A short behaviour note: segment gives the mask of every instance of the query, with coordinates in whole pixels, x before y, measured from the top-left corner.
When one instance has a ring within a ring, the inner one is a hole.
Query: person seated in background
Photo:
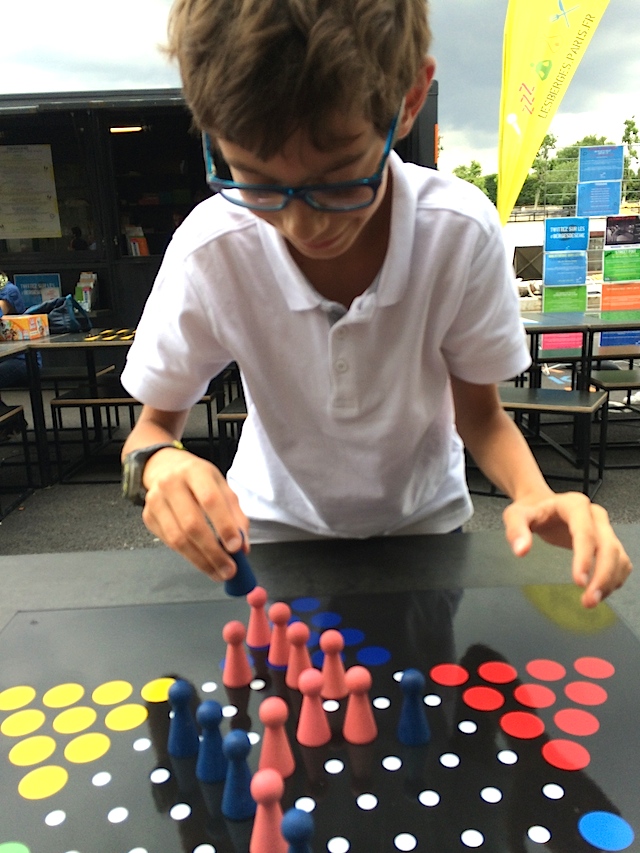
[[[89,249],[89,245],[82,235],[82,231],[77,225],[71,228],[72,235],[72,239],[69,245],[69,249],[74,250],[83,251]]]
[[[0,389],[28,385],[28,376],[25,352],[0,360]],[[0,270],[0,317],[5,314],[23,314],[25,310],[25,304],[21,293],[17,286],[9,281],[8,276]],[[15,426],[0,430],[0,441],[5,440],[16,430]],[[2,401],[0,396],[0,416],[4,415],[13,408]]]

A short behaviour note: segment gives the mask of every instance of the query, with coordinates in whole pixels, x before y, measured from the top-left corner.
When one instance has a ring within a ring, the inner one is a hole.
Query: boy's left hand
[[[582,604],[586,607],[593,607],[622,585],[632,570],[632,564],[625,550],[610,525],[608,514],[604,508],[591,502],[583,493],[569,492],[549,496],[539,500],[520,500],[508,505],[503,514],[506,536],[515,555],[524,556],[532,547],[532,534],[535,533],[550,544],[573,549],[572,574],[574,582],[585,590],[582,596]]]

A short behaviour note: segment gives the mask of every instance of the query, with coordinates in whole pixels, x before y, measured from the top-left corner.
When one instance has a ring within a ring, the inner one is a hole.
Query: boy
[[[391,150],[394,140],[407,134],[423,104],[436,66],[427,54],[430,38],[424,0],[245,0],[176,0],[170,22],[170,53],[178,58],[186,97],[196,122],[227,161],[232,180],[213,180],[219,195],[200,204],[175,233],[145,310],[123,376],[124,385],[146,405],[123,450],[128,496],[145,502],[143,518],[150,530],[209,575],[220,580],[235,572],[231,554],[253,540],[445,532],[459,528],[473,513],[465,480],[463,442],[486,475],[514,500],[504,513],[507,537],[516,555],[530,550],[532,533],[574,550],[573,579],[584,588],[584,606],[593,606],[623,582],[632,567],[603,510],[578,493],[555,495],[546,484],[520,432],[500,406],[495,383],[524,371],[529,364],[514,287],[495,212],[481,193],[468,184],[401,161]],[[213,376],[233,360],[241,367],[248,409],[240,444],[226,481],[214,465],[183,450],[179,442],[189,410]]]

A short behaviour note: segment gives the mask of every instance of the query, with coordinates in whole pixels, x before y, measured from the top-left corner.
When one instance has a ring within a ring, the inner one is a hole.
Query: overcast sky
[[[164,39],[170,0],[18,0],[1,0],[0,93],[99,90],[180,86],[177,73],[160,54],[156,46]],[[496,172],[503,29],[508,0],[431,0],[434,41],[432,51],[438,62],[440,132],[444,148],[439,167],[445,171],[475,159],[481,162],[484,173]],[[607,136],[612,142],[620,143],[624,119],[635,115],[640,124],[640,0],[610,0],[609,5],[551,126],[561,145],[568,145],[590,133]]]

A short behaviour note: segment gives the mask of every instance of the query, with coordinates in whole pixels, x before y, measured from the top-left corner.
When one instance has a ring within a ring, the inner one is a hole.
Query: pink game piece
[[[224,685],[229,688],[241,688],[249,685],[253,677],[252,669],[243,645],[246,633],[244,625],[239,620],[232,620],[224,626],[222,634],[224,640],[227,644],[222,680]]]
[[[307,646],[310,634],[310,630],[306,624],[302,622],[295,622],[287,627],[287,638],[289,645],[289,655],[285,682],[287,686],[294,690],[298,690],[298,679],[301,672],[312,666],[310,655]]]
[[[353,666],[346,671],[345,680],[349,693],[349,697],[343,727],[343,735],[346,741],[353,744],[368,744],[377,738],[378,731],[368,694],[372,684],[372,678],[370,672],[362,666]]]
[[[248,624],[246,640],[248,647],[255,650],[263,650],[268,648],[270,644],[271,631],[265,608],[267,600],[267,592],[262,586],[257,586],[247,594],[246,599],[251,608]]]
[[[284,781],[278,772],[272,768],[257,770],[251,781],[250,788],[251,795],[257,804],[253,827],[250,840],[249,853],[287,853],[289,846],[280,831],[283,814],[280,803],[284,790]]]
[[[304,746],[311,747],[317,747],[328,743],[331,738],[331,730],[322,704],[321,695],[323,680],[322,672],[314,668],[308,668],[301,673],[298,680],[298,689],[302,692],[303,696],[298,722],[296,736],[299,743]]]
[[[324,677],[324,684],[322,692],[323,698],[337,700],[347,697],[348,691],[345,682],[345,670],[341,655],[344,645],[344,639],[341,633],[333,628],[322,632],[320,639],[320,647],[324,654],[322,673]]]
[[[280,602],[276,602],[269,609],[268,614],[273,626],[268,656],[268,664],[275,669],[286,670],[289,653],[289,645],[286,634],[287,629],[287,625],[291,617],[291,609],[286,603]]]
[[[291,776],[295,769],[295,762],[285,728],[285,724],[289,714],[289,710],[285,700],[278,696],[271,696],[262,701],[259,708],[259,717],[264,726],[264,731],[258,769],[273,768],[284,778]]]

